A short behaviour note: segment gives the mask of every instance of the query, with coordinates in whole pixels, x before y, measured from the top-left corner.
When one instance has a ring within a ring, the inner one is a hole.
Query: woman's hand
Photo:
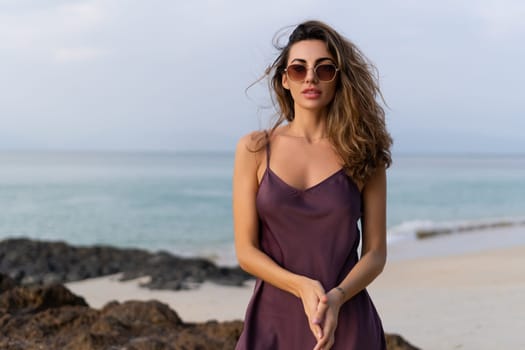
[[[318,313],[318,307],[322,304],[321,300],[325,295],[325,291],[323,287],[320,282],[303,276],[297,290],[300,298],[303,304],[303,307],[308,320],[308,323],[312,332],[314,336],[318,341],[322,339],[323,333],[321,326],[318,322],[314,322],[315,318]]]
[[[314,350],[329,350],[333,345],[335,341],[335,331],[337,327],[339,310],[343,302],[343,296],[340,291],[333,289],[325,295],[321,297],[314,320],[314,323],[320,326],[322,330],[322,336],[319,338]]]

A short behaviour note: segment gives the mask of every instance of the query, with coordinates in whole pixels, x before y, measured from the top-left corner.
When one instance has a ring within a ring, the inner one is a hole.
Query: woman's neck
[[[297,111],[296,109],[294,120],[288,124],[286,132],[287,135],[291,136],[304,138],[308,141],[313,141],[322,139],[327,137],[325,114],[317,112],[305,110]]]

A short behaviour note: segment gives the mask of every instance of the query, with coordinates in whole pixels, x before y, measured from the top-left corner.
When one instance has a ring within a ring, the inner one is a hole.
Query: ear
[[[283,73],[282,76],[282,85],[286,90],[290,90],[288,82],[288,78],[286,73]]]

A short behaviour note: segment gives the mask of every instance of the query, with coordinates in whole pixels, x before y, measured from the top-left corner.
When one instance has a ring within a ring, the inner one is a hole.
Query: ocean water
[[[95,152],[0,152],[0,239],[11,237],[25,237],[50,240],[61,240],[74,244],[108,244],[123,247],[137,247],[155,251],[160,249],[187,256],[205,256],[223,264],[235,264],[231,207],[231,180],[233,161],[233,153]],[[388,171],[388,238],[390,244],[405,239],[414,239],[415,231],[422,228],[456,227],[466,223],[501,222],[506,221],[521,222],[525,217],[525,156],[416,156],[400,155],[394,157],[394,164]]]

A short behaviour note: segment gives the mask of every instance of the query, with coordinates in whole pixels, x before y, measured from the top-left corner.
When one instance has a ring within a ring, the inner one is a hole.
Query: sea
[[[233,241],[231,202],[231,182],[234,154],[228,152],[58,152],[2,151],[0,155],[0,239],[20,237],[44,240],[62,241],[77,245],[93,245],[98,244],[146,249],[152,251],[164,250],[178,255],[207,257],[222,265],[232,265],[236,263]],[[388,244],[399,244],[404,240],[414,240],[418,230],[454,229],[469,226],[525,223],[525,155],[394,155],[392,166],[388,169],[387,220]]]

